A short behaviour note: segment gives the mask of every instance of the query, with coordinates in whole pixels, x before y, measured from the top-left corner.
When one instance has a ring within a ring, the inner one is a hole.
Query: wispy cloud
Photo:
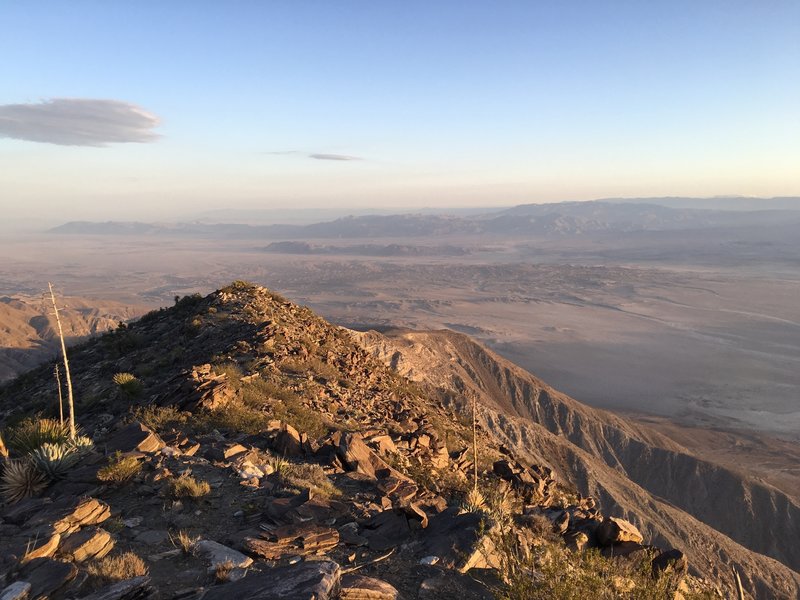
[[[157,140],[159,135],[152,131],[159,123],[158,117],[133,104],[114,100],[67,98],[57,98],[36,103],[0,105],[0,137],[61,145],[102,147],[109,144],[130,142],[143,143]]]
[[[354,156],[337,154],[319,153],[313,153],[308,155],[308,157],[313,159],[320,160],[343,161],[354,161],[363,160],[362,158]]]

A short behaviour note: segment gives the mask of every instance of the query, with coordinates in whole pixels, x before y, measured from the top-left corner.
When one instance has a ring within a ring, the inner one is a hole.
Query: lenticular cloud
[[[113,143],[142,143],[155,141],[160,136],[152,130],[160,123],[158,117],[133,104],[115,100],[57,98],[37,103],[0,105],[0,137],[61,145],[80,146],[106,146]]]

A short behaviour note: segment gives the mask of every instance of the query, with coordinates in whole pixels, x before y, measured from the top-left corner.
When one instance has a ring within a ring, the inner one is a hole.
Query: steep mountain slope
[[[508,366],[504,377],[468,338],[423,337],[425,353],[413,352],[415,378],[428,377],[432,383],[414,384],[373,355],[373,351],[403,371],[402,345],[376,334],[361,335],[335,326],[263,288],[237,282],[205,298],[192,296],[74,348],[71,354],[79,423],[96,444],[86,460],[45,489],[43,497],[0,508],[0,578],[19,582],[30,574],[25,562],[67,573],[75,585],[54,598],[86,596],[75,549],[101,537],[104,552],[116,544],[151,560],[153,582],[162,589],[186,597],[237,597],[237,590],[326,564],[339,578],[339,565],[357,560],[364,573],[379,574],[408,597],[486,598],[486,593],[453,593],[457,586],[470,584],[457,573],[495,560],[482,522],[501,518],[519,546],[536,553],[558,526],[558,543],[573,543],[577,552],[561,555],[567,562],[589,545],[621,564],[644,556],[646,586],[658,558],[682,577],[684,558],[669,546],[692,553],[691,570],[731,593],[730,566],[735,565],[757,598],[795,599],[800,585],[798,575],[776,561],[746,549],[631,482],[624,472],[628,453],[610,441],[624,420],[604,422],[576,403],[549,401],[557,394]],[[176,554],[167,535],[190,527],[210,542],[235,546],[257,559],[241,581],[217,586],[198,557]],[[34,413],[54,414],[56,394],[47,364],[0,388],[0,420],[4,427]],[[483,395],[492,373],[497,386],[477,437],[480,488],[496,494],[494,514],[469,499],[471,428],[454,411],[467,397]],[[114,513],[116,532],[86,528],[61,543],[65,510],[87,494],[104,520]],[[129,459],[143,463],[131,483],[102,484],[99,467],[122,459],[115,450],[132,451]],[[634,428],[624,432],[644,449],[668,445],[666,438]],[[622,584],[606,573],[595,573],[609,597],[642,598],[610,589]],[[432,576],[443,577],[449,595],[422,594]],[[529,420],[539,406],[541,420],[558,424],[560,436]],[[291,571],[298,554],[324,557]],[[646,533],[646,537],[611,518],[625,515]],[[432,570],[418,561],[433,554],[443,563]],[[575,486],[594,494],[593,499],[576,495]],[[586,451],[566,438],[567,434],[586,444]],[[464,343],[475,355],[459,358]],[[385,562],[387,548],[403,548]],[[356,339],[373,340],[370,352]],[[31,538],[39,558],[29,557]],[[531,564],[520,572],[529,581]],[[609,465],[594,454],[608,454]],[[203,498],[194,503],[184,492]]]
[[[697,459],[676,443],[646,427],[629,422],[609,413],[589,408],[556,391],[538,379],[461,334],[448,331],[426,332],[394,332],[383,335],[372,332],[360,334],[362,344],[385,362],[412,380],[431,383],[450,389],[465,400],[475,399],[488,409],[484,414],[486,427],[515,450],[547,462],[566,479],[576,484],[581,493],[595,495],[629,515],[648,515],[642,526],[658,539],[670,541],[685,540],[695,565],[737,563],[750,579],[752,586],[763,594],[779,581],[792,581],[797,594],[798,574],[745,550],[744,546],[754,551],[774,557],[796,571],[800,563],[800,547],[796,542],[800,533],[800,507],[797,500],[770,486]]]
[[[8,380],[56,354],[59,347],[55,318],[51,315],[52,307],[41,298],[18,298],[0,297],[0,381]],[[119,303],[106,301],[98,306],[97,302],[75,297],[60,299],[62,325],[65,337],[70,342],[115,328],[123,321],[127,321],[143,312],[135,307],[128,307]]]

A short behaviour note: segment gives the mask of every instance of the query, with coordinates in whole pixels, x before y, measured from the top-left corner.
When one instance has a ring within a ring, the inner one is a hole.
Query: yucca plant
[[[129,396],[137,396],[142,390],[142,383],[136,376],[128,372],[119,372],[112,377],[113,381],[120,389],[124,393]]]
[[[3,474],[0,480],[0,492],[10,504],[23,499],[37,495],[47,486],[47,479],[43,474],[36,470],[29,460],[22,459],[6,461]]]
[[[460,507],[463,512],[480,512],[485,511],[488,507],[484,495],[476,488],[472,488],[466,495],[466,496]]]
[[[45,443],[58,444],[66,443],[70,438],[69,426],[53,419],[41,418],[37,419],[27,419],[11,429],[7,433],[9,447],[20,455],[26,455],[40,447]]]
[[[80,453],[69,443],[58,444],[46,443],[41,446],[29,454],[31,462],[36,469],[46,477],[50,479],[56,479],[60,477],[70,468],[76,464],[80,457]]]

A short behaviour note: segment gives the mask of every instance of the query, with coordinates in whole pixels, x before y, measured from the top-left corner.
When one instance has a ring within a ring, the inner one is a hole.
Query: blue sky
[[[208,208],[485,206],[615,196],[684,195],[800,195],[800,3],[795,1],[583,2],[301,2],[154,2],[45,2],[0,0],[0,201],[8,214],[52,213],[94,218],[177,216]]]

